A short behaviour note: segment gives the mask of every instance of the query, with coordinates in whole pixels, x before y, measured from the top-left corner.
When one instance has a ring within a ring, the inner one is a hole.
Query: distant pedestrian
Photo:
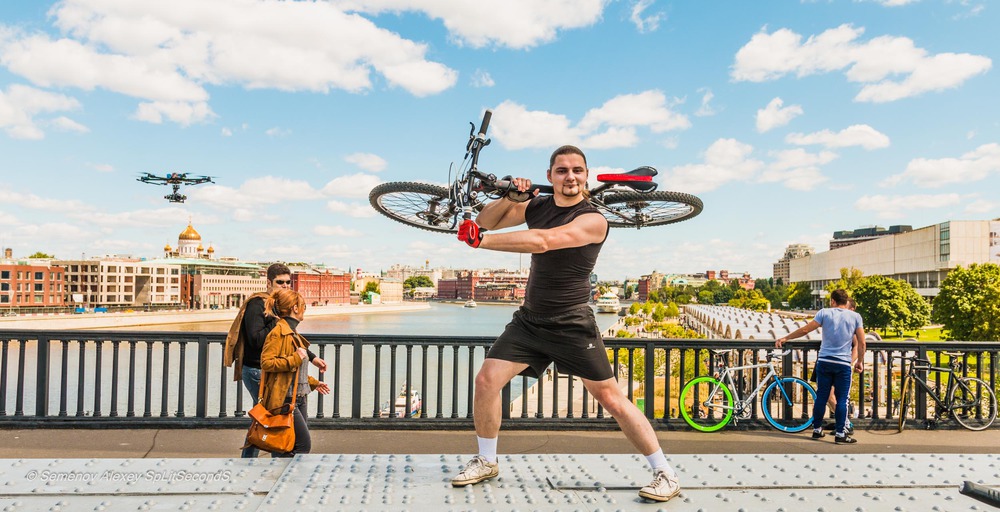
[[[272,454],[276,457],[292,457],[297,454],[309,453],[311,449],[311,438],[305,418],[308,392],[315,390],[322,394],[328,394],[330,389],[327,383],[319,381],[308,374],[309,342],[295,331],[298,325],[303,319],[306,307],[304,299],[298,292],[288,289],[278,289],[265,302],[265,311],[269,316],[277,318],[274,328],[267,336],[261,354],[260,403],[273,414],[288,414],[293,402],[295,442],[291,452]]]
[[[275,262],[266,269],[266,292],[259,292],[252,295],[245,301],[233,322],[227,335],[224,359],[226,366],[234,366],[234,380],[241,380],[252,398],[252,403],[256,403],[259,393],[261,374],[261,352],[266,338],[277,322],[277,317],[265,315],[265,300],[275,291],[281,289],[291,289],[291,272],[285,264]],[[241,458],[256,458],[260,452],[255,446],[247,446],[241,453]],[[323,372],[326,368],[326,362],[310,353],[309,360]]]
[[[546,175],[554,190],[552,197],[528,194],[531,182],[523,177],[512,180],[515,188],[507,192],[506,197],[486,204],[475,221],[465,220],[459,228],[458,239],[472,247],[506,252],[531,253],[531,274],[528,280],[524,303],[492,346],[476,377],[473,409],[479,452],[452,481],[453,487],[475,484],[498,476],[497,443],[501,420],[500,390],[517,374],[538,378],[554,362],[558,371],[580,377],[586,389],[616,420],[633,446],[645,456],[654,473],[653,482],[639,490],[640,497],[663,502],[677,496],[680,491],[677,475],[666,459],[651,424],[623,392],[615,379],[593,311],[590,306],[590,276],[609,231],[609,223],[589,201],[586,186],[589,173],[584,152],[573,146],[562,146],[552,153]],[[485,230],[503,229],[527,223],[528,230],[484,234]],[[552,480],[569,478],[569,474],[552,474]]]
[[[857,442],[854,438],[846,433],[847,405],[850,386],[852,366],[859,373],[864,371],[865,335],[862,318],[855,312],[848,309],[848,296],[846,290],[838,289],[831,294],[831,307],[820,310],[813,319],[804,326],[786,336],[776,340],[776,347],[781,348],[785,342],[802,336],[822,326],[822,342],[815,369],[817,382],[817,397],[813,413],[813,438],[818,439],[825,436],[822,428],[828,399],[832,390],[836,388],[835,429],[835,441],[839,444]]]

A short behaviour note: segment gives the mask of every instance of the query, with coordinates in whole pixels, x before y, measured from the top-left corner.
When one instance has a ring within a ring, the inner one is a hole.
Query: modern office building
[[[172,306],[181,306],[181,270],[178,265],[163,261],[147,261],[129,256],[107,256],[98,258],[75,260],[57,260],[53,262],[65,269],[64,298],[66,305],[89,308],[111,307],[116,308],[138,308]]]
[[[880,237],[893,235],[902,233],[912,231],[912,227],[908,225],[893,225],[887,229],[879,226],[875,226],[850,230],[836,231],[829,243],[829,249],[831,250],[875,239]]]
[[[793,259],[800,258],[815,253],[815,251],[811,246],[804,244],[792,244],[787,246],[784,254],[782,258],[773,264],[773,278],[775,283],[780,282],[784,284],[789,284],[789,261]]]
[[[809,282],[819,305],[825,295],[824,286],[840,278],[840,268],[856,268],[866,276],[881,275],[909,282],[922,297],[933,298],[938,294],[940,283],[952,269],[976,263],[1000,263],[1000,220],[950,221],[913,230],[908,230],[828,251],[789,260],[790,283]]]

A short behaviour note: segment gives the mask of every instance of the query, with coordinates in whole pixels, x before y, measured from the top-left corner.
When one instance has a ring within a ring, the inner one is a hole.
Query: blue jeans
[[[826,412],[827,402],[831,393],[831,387],[835,391],[836,401],[835,418],[835,432],[842,435],[845,431],[845,426],[847,418],[847,404],[849,392],[851,385],[851,375],[852,367],[845,364],[830,363],[825,361],[817,361],[815,369],[817,388],[817,395],[813,413],[813,429],[821,429]]]
[[[242,368],[242,381],[245,387],[251,396],[251,402],[250,408],[257,403],[259,395],[261,372],[260,368],[253,368],[244,365]],[[242,449],[241,458],[257,458],[260,450],[252,445]]]

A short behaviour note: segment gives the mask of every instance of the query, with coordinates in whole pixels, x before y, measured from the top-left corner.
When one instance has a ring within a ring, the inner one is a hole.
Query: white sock
[[[667,460],[661,448],[655,452],[645,456],[649,464],[654,471],[664,471],[669,475],[675,475],[676,473]]]
[[[484,438],[477,436],[477,440],[479,449],[479,455],[483,457],[489,462],[494,463],[497,461],[497,448],[498,438]]]

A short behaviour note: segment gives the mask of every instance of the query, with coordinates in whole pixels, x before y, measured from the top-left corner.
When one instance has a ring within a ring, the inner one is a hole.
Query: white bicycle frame
[[[760,394],[773,379],[777,380],[778,376],[773,361],[791,352],[786,351],[778,354],[770,354],[766,363],[733,367],[727,366],[723,367],[721,375],[717,378],[718,384],[710,392],[707,400],[701,404],[707,408],[721,410],[732,409],[737,412],[756,401]],[[744,370],[749,370],[768,367],[768,374],[763,378],[752,392],[748,393],[746,399],[740,398],[740,392],[732,377],[733,373]],[[720,390],[721,385],[727,385],[733,396],[733,407],[710,403]],[[738,421],[738,415],[733,414],[733,420]]]

